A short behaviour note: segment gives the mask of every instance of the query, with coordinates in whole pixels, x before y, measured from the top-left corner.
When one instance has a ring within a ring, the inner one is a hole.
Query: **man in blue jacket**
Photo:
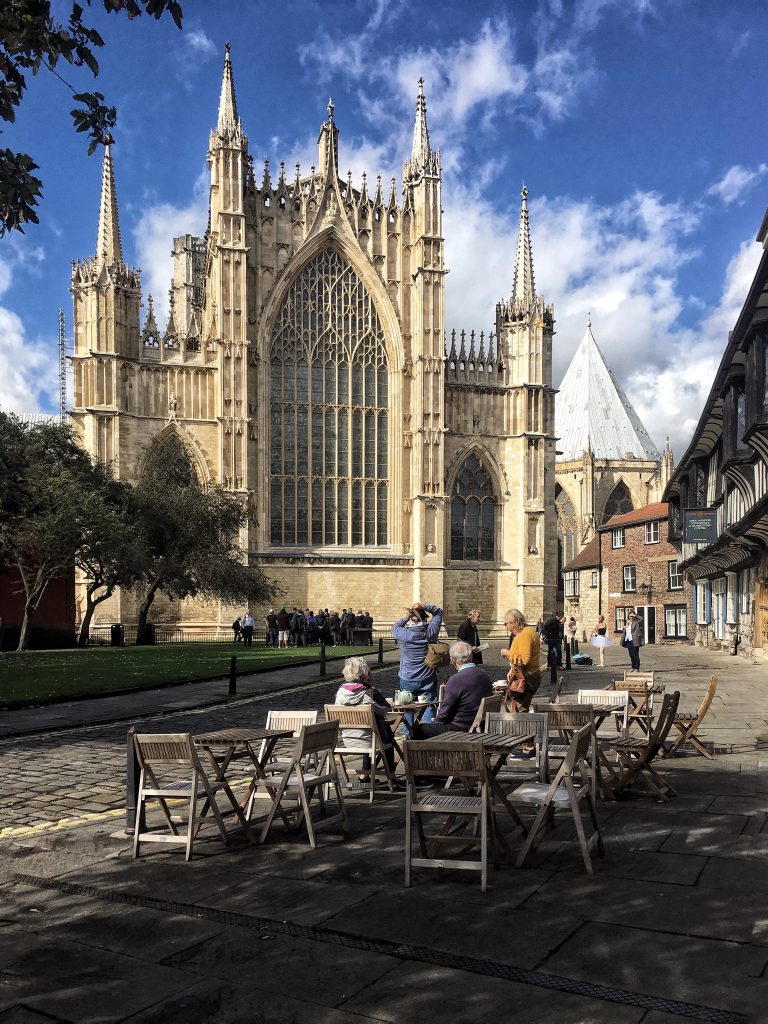
[[[422,695],[428,700],[436,700],[438,692],[437,670],[424,664],[429,644],[437,641],[442,623],[443,610],[435,605],[418,603],[405,610],[406,614],[393,624],[391,632],[401,649],[399,677],[400,689],[409,691],[417,698]],[[425,713],[423,721],[428,722],[434,718],[434,711],[430,707]]]
[[[415,726],[415,739],[426,739],[448,731],[468,732],[473,723],[482,699],[492,695],[492,684],[489,675],[482,667],[474,665],[472,658],[473,654],[472,646],[464,641],[456,641],[451,646],[449,651],[452,664],[456,670],[455,674],[448,678],[443,699],[434,722]]]

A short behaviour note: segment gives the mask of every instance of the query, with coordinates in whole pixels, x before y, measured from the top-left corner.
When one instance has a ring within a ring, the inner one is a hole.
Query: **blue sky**
[[[204,230],[206,215],[205,154],[217,107],[224,43],[231,39],[238,103],[258,174],[267,156],[276,175],[280,158],[308,169],[329,95],[335,100],[343,171],[398,179],[410,147],[417,78],[424,75],[431,141],[443,154],[448,328],[490,329],[496,301],[510,293],[522,181],[528,185],[537,290],[556,306],[555,383],[559,381],[592,313],[593,333],[658,445],[668,433],[679,453],[685,447],[760,254],[754,238],[768,202],[768,153],[764,104],[768,21],[763,0],[617,0],[411,3],[300,0],[290,5],[259,0],[186,1],[184,31],[171,24],[92,15],[106,40],[97,87],[120,109],[114,156],[125,259],[142,267],[144,286],[165,310],[172,235]],[[0,407],[26,410],[56,406],[56,309],[64,307],[71,336],[70,260],[94,252],[101,162],[71,130],[67,90],[46,72],[33,80],[16,124],[5,129],[3,145],[29,151],[40,165],[45,187],[40,226],[0,243]],[[94,87],[87,73],[66,71],[77,89]]]

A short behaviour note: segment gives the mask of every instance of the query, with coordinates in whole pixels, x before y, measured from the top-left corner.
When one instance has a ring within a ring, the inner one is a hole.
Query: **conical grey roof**
[[[581,458],[585,450],[591,448],[597,458],[659,460],[661,456],[626,395],[609,368],[594,338],[590,324],[565,374],[556,397],[555,422],[558,439],[558,461],[569,461]]]

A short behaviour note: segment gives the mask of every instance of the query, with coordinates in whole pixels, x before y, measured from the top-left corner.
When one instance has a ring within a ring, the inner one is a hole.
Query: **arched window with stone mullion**
[[[463,561],[493,561],[495,557],[495,524],[497,503],[490,474],[477,454],[473,453],[465,460],[453,484],[450,513],[451,532],[450,543],[450,560]]]
[[[303,268],[288,290],[274,322],[270,353],[271,495],[270,536],[272,545],[353,546],[387,545],[388,457],[388,419],[387,354],[382,326],[372,299],[357,274],[336,249],[330,246]],[[294,431],[293,443],[286,438],[289,425]]]

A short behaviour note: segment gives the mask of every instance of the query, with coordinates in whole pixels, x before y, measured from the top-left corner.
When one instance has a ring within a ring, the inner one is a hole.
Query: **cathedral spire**
[[[232,135],[240,133],[241,127],[237,106],[230,54],[231,47],[228,41],[225,48],[225,57],[218,115],[217,129],[220,135]]]
[[[426,113],[426,102],[424,92],[424,78],[419,77],[412,150],[412,159],[414,163],[419,162],[423,165],[431,152],[429,138]]]
[[[97,263],[102,266],[111,266],[123,263],[118,217],[116,191],[110,149],[111,138],[107,136],[104,145],[104,155],[96,253]]]
[[[514,303],[519,303],[526,307],[531,307],[535,299],[535,293],[532,252],[527,201],[528,190],[524,184],[521,193],[522,199],[512,298]]]

